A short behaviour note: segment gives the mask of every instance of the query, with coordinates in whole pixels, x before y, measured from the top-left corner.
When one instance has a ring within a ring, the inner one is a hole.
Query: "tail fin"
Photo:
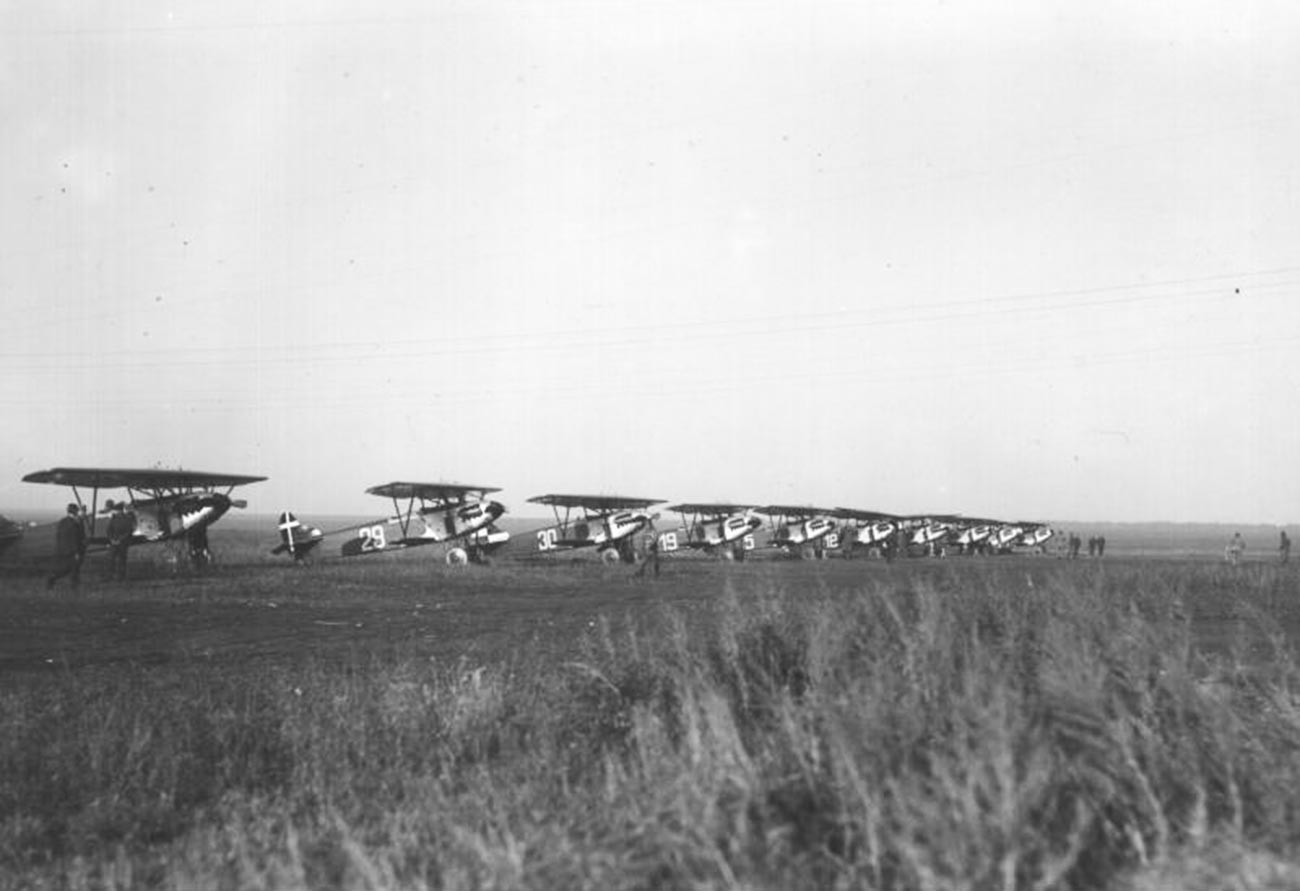
[[[320,529],[301,523],[292,512],[286,511],[280,514],[278,524],[280,543],[271,553],[276,554],[288,553],[299,559],[307,554],[323,540],[323,534]]]

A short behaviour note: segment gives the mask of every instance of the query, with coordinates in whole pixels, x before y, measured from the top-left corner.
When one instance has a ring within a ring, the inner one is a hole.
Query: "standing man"
[[[124,500],[111,505],[113,511],[107,527],[107,531],[111,560],[111,577],[118,581],[126,581],[128,551],[135,529],[136,519],[133,513],[127,513]]]
[[[654,577],[658,578],[660,574],[660,564],[659,545],[658,536],[652,532],[648,534],[645,548],[646,554],[644,561],[636,574],[638,578],[644,577],[647,569],[653,564]]]
[[[1098,536],[1097,541],[1097,557],[1103,557],[1105,552],[1106,540],[1104,536]]]
[[[1229,542],[1225,550],[1225,555],[1229,563],[1234,564],[1238,564],[1246,547],[1244,540],[1238,531]]]
[[[1280,530],[1279,555],[1280,563],[1284,565],[1288,563],[1291,544],[1290,540],[1285,530]]]
[[[56,581],[69,575],[73,589],[79,588],[80,568],[86,552],[86,535],[78,504],[68,503],[65,516],[57,524],[55,533],[56,541],[56,562],[55,571],[47,580],[47,590],[53,588]]]

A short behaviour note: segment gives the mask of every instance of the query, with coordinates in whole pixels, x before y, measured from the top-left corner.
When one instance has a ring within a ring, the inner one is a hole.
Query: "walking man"
[[[1290,540],[1285,530],[1280,530],[1279,555],[1280,563],[1284,565],[1288,563],[1291,544]]]
[[[113,511],[107,527],[107,531],[111,560],[111,577],[118,581],[126,581],[128,550],[135,530],[136,520],[134,513],[127,513],[124,500],[111,505]]]
[[[57,524],[55,532],[56,544],[56,558],[55,571],[47,580],[47,590],[52,589],[58,580],[65,577],[70,577],[70,584],[75,589],[79,588],[80,571],[86,548],[86,535],[78,504],[68,503],[65,515]]]

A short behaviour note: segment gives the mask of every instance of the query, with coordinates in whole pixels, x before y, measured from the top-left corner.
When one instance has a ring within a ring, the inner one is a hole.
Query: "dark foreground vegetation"
[[[491,662],[435,660],[407,643],[334,658],[103,665],[0,676],[0,883],[13,888],[352,888],[1143,889],[1300,888],[1300,682],[1279,617],[1299,595],[1293,574],[1165,564],[1079,571],[998,566],[865,577],[855,589],[819,584],[814,575],[711,580],[706,610],[667,606],[651,622],[603,623],[563,646],[524,647]]]

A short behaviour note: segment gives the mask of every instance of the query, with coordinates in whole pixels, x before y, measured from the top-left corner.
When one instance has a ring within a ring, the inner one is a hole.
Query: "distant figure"
[[[68,503],[66,515],[58,523],[56,529],[56,561],[55,572],[47,580],[47,590],[54,587],[55,582],[64,577],[70,577],[73,589],[79,588],[80,568],[86,552],[86,535],[78,504]]]
[[[1225,557],[1229,563],[1234,565],[1238,564],[1246,548],[1246,544],[1240,533],[1236,532],[1225,548]]]
[[[1090,558],[1095,557],[1097,548],[1097,540],[1096,536],[1090,536],[1087,543],[1088,547],[1088,553]]]
[[[1106,540],[1104,536],[1097,536],[1097,555],[1099,558],[1104,556],[1104,553],[1106,544]]]
[[[1072,532],[1069,537],[1069,546],[1068,551],[1070,559],[1076,559],[1079,555],[1081,547],[1081,538]]]
[[[1280,563],[1284,565],[1288,563],[1291,544],[1290,540],[1285,530],[1280,530],[1279,555]]]
[[[107,532],[111,561],[111,577],[118,581],[125,581],[127,576],[127,563],[129,546],[135,530],[136,520],[134,513],[127,513],[125,501],[109,502],[112,512],[107,528]]]
[[[644,577],[647,569],[653,565],[654,576],[658,578],[660,574],[660,567],[659,546],[658,537],[652,533],[648,537],[646,544],[646,556],[641,566],[636,574],[638,578]]]

